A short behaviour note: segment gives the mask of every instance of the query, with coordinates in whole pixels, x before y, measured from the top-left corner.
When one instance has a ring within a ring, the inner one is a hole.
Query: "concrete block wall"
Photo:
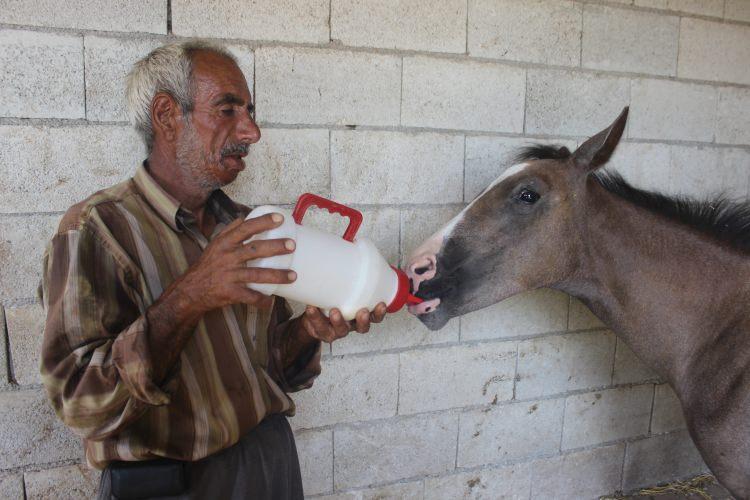
[[[80,442],[54,418],[40,386],[37,366],[43,314],[35,299],[43,248],[65,208],[89,193],[130,176],[145,150],[125,120],[122,92],[124,74],[132,62],[166,40],[194,36],[223,39],[237,56],[256,94],[263,141],[252,149],[248,169],[228,191],[244,203],[291,204],[302,191],[315,191],[364,210],[365,230],[392,262],[402,261],[420,240],[445,222],[507,167],[507,154],[527,141],[554,141],[573,147],[611,122],[625,104],[632,108],[625,137],[610,165],[636,184],[670,193],[704,196],[722,189],[737,198],[748,198],[750,181],[750,0],[379,0],[215,0],[151,0],[133,3],[108,0],[0,0],[0,263],[0,495],[4,498],[90,498],[96,489],[97,475],[81,466]],[[402,312],[367,335],[354,334],[326,350],[323,373],[313,389],[294,396],[300,409],[294,419],[307,495],[326,499],[393,498],[586,498],[690,476],[705,469],[684,428],[684,421],[673,393],[576,300],[542,289],[451,321],[441,332],[429,332]]]

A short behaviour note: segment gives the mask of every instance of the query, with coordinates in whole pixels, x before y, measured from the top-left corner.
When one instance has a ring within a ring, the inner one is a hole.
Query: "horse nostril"
[[[426,272],[430,270],[430,268],[429,266],[425,266],[423,267],[417,268],[413,271],[418,275],[422,275],[426,273]]]

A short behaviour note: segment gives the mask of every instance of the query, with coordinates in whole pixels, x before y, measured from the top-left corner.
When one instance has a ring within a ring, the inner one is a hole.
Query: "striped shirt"
[[[112,460],[144,460],[161,457],[195,461],[232,445],[270,413],[294,414],[294,402],[285,394],[311,386],[320,369],[320,342],[293,360],[287,360],[291,310],[284,300],[277,297],[268,311],[241,304],[214,310],[203,316],[165,380],[153,380],[151,376],[158,353],[150,352],[146,312],[163,291],[198,259],[209,242],[233,219],[247,215],[248,208],[233,202],[221,190],[213,193],[207,203],[218,224],[208,240],[199,230],[195,218],[155,182],[143,165],[130,180],[96,193],[67,211],[45,253],[42,293],[46,313],[41,370],[45,387],[58,416],[83,439],[88,463],[102,469]]]

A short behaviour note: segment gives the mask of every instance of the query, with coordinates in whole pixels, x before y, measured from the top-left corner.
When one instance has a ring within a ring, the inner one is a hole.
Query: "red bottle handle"
[[[299,198],[293,212],[293,218],[297,224],[301,224],[304,217],[308,209],[312,206],[316,206],[320,208],[327,209],[329,213],[337,213],[350,219],[350,223],[343,236],[345,240],[352,242],[362,222],[363,218],[361,212],[328,199],[309,193],[304,193]]]

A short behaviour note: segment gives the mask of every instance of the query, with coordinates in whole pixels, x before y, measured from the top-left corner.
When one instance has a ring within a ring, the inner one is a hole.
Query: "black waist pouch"
[[[158,459],[140,462],[114,462],[110,464],[111,490],[113,497],[122,500],[136,500],[157,497],[178,495],[187,491],[186,463],[181,461],[166,459]]]

